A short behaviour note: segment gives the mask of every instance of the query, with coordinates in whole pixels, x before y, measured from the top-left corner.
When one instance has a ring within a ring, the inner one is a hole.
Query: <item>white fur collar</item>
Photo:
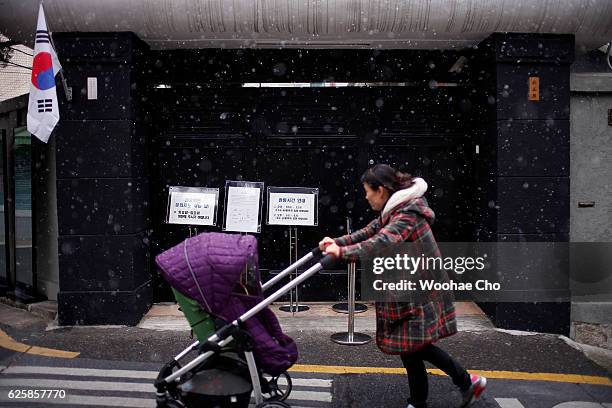
[[[385,205],[381,215],[384,218],[387,214],[390,211],[396,206],[403,202],[417,198],[422,197],[427,190],[428,186],[426,182],[421,178],[414,178],[414,183],[411,187],[397,191],[391,196]]]

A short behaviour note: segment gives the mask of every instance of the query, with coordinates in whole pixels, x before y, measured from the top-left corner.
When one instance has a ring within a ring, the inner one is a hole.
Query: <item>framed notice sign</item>
[[[184,187],[180,186],[170,186],[169,191],[167,209],[166,222],[170,224],[202,225],[215,226],[216,224],[219,190],[220,189],[214,188]]]
[[[268,204],[267,221],[267,225],[306,226],[318,226],[318,188],[290,187],[274,187],[270,186],[267,191],[268,196],[267,199]]]
[[[262,203],[264,183],[260,182],[226,181],[225,192],[225,216],[224,231],[249,232],[257,233],[261,232]]]

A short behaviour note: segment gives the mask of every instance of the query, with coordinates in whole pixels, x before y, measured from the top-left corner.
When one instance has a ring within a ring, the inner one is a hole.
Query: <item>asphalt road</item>
[[[0,406],[33,408],[54,406],[67,407],[97,406],[102,407],[155,407],[153,380],[159,370],[160,364],[143,362],[78,358],[64,359],[44,357],[22,353],[4,354],[1,363],[4,368],[0,374]],[[353,408],[404,407],[408,392],[405,376],[392,374],[334,374],[303,372],[291,372],[291,376],[297,384],[288,401],[292,407],[317,408]],[[487,391],[474,407],[517,408],[612,408],[612,387],[608,386],[559,382],[489,379]],[[429,408],[444,408],[457,406],[460,395],[447,377],[430,375]],[[64,390],[65,398],[23,399],[8,398],[9,390],[35,390],[47,389]]]
[[[77,407],[94,406],[155,407],[153,381],[161,366],[193,342],[187,331],[157,331],[131,327],[79,327],[48,330],[48,322],[36,318],[12,319],[0,324],[2,338],[0,352],[0,406],[33,408],[54,406]],[[487,391],[475,407],[521,408],[612,408],[612,384],[609,371],[598,365],[554,335],[515,335],[494,330],[463,332],[438,343],[469,369],[489,376]],[[291,374],[297,383],[289,401],[293,407],[332,408],[362,408],[405,407],[405,401],[409,394],[406,377],[402,372],[399,357],[381,354],[373,343],[363,346],[342,346],[329,341],[330,332],[308,329],[287,332],[297,342],[301,357]],[[449,379],[434,372],[430,376],[429,408],[456,407],[460,395]],[[9,391],[45,389],[65,390],[64,399],[25,399],[9,398]],[[80,353],[74,358],[47,357],[49,351],[43,348],[57,349]]]

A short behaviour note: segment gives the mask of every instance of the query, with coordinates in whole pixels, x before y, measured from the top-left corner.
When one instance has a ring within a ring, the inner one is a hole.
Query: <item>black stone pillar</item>
[[[476,91],[482,95],[480,106],[483,112],[483,130],[480,141],[479,205],[481,220],[478,230],[478,239],[484,241],[536,242],[541,241],[565,242],[569,239],[570,201],[569,177],[570,163],[570,124],[570,66],[574,57],[574,40],[572,35],[517,34],[503,34],[495,33],[478,46],[479,71],[476,80]],[[480,305],[492,318],[497,327],[513,329],[569,334],[570,302],[517,303],[489,303]]]
[[[60,325],[127,324],[135,326],[152,303],[151,277],[148,267],[148,235],[149,223],[146,148],[146,128],[143,123],[143,104],[146,99],[144,65],[147,46],[131,33],[59,33],[54,35],[55,44],[69,85],[72,89],[72,102],[67,102],[62,90],[60,94],[60,109],[61,119],[55,134],[57,145],[57,204],[59,235],[59,277],[58,312]]]

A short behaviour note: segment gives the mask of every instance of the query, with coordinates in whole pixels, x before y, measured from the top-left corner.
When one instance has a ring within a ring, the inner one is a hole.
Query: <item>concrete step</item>
[[[270,308],[275,312],[284,331],[289,333],[308,331],[337,332],[348,331],[348,314],[338,313],[332,310],[333,303],[327,302],[300,302],[310,308],[306,311],[294,313],[278,310],[285,303],[272,304]],[[186,331],[191,330],[182,312],[178,309],[178,305],[170,303],[163,304],[155,304],[139,323],[138,327],[147,329],[163,331]],[[457,302],[456,307],[458,318],[458,330],[463,331],[481,331],[494,329],[493,325],[481,309],[475,304],[471,302]],[[375,312],[374,305],[366,303],[368,310],[361,313],[355,314],[354,326],[356,332],[374,333],[376,329]]]

